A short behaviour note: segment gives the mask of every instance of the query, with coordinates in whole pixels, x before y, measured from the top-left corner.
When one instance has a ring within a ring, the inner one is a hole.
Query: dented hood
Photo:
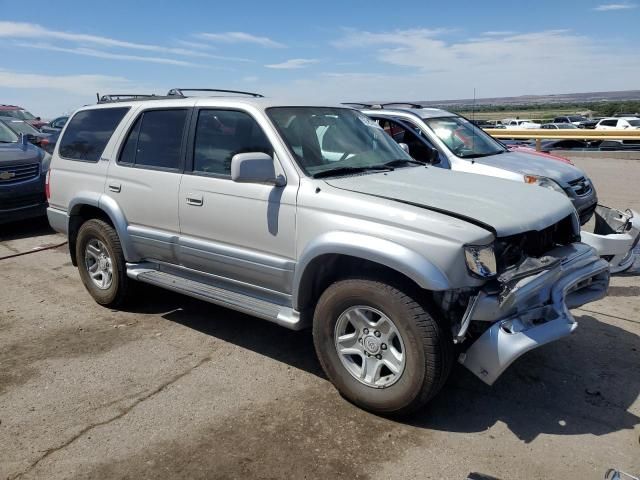
[[[575,210],[567,197],[551,190],[508,180],[429,167],[398,168],[395,171],[337,178],[325,179],[329,185],[341,189],[404,203],[444,213],[482,226],[502,237],[533,230],[541,230],[572,214]]]

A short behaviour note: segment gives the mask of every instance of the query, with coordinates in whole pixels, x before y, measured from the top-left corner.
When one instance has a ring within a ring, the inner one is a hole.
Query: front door
[[[202,108],[195,111],[188,146],[188,168],[182,180],[179,196],[179,210],[181,229],[179,244],[179,261],[184,266],[208,275],[214,283],[223,283],[225,287],[248,293],[271,297],[287,298],[291,293],[295,253],[295,213],[298,182],[290,180],[284,187],[264,184],[236,183],[231,180],[231,159],[236,153],[261,152],[274,156],[272,144],[251,114],[240,110]],[[281,169],[278,161],[274,158],[276,173]]]

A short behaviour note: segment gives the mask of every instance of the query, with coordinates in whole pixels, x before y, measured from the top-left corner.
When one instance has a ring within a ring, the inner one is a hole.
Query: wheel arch
[[[77,266],[77,260],[75,252],[76,241],[79,229],[84,222],[93,218],[99,218],[110,224],[116,231],[120,240],[124,255],[127,260],[131,259],[133,254],[133,250],[127,230],[127,223],[123,213],[114,200],[101,194],[96,194],[92,192],[86,192],[75,197],[69,206],[68,213],[69,217],[68,234],[69,249],[73,265]]]
[[[293,302],[294,308],[303,311],[313,306],[324,289],[336,279],[356,274],[374,273],[378,276],[383,273],[397,280],[406,281],[422,289],[440,291],[450,289],[450,282],[446,275],[426,257],[406,247],[387,240],[355,233],[341,232],[331,232],[324,235],[309,244],[301,256],[294,275]]]

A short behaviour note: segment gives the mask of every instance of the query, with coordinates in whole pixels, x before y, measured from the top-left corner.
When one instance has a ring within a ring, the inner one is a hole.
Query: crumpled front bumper
[[[596,249],[598,255],[606,259],[610,265],[611,273],[623,272],[633,265],[635,259],[633,250],[640,239],[640,216],[633,210],[622,211],[604,206],[598,205],[595,212],[595,226],[592,233],[585,230],[581,231],[582,241]]]
[[[500,292],[481,291],[466,311],[470,321],[494,322],[460,357],[459,362],[490,386],[519,356],[533,349],[568,335],[578,327],[569,310],[604,297],[609,285],[609,265],[597,255],[594,249],[582,243],[577,243],[569,246],[561,247],[549,252],[548,256],[557,259],[548,269],[518,276],[518,280],[503,285]]]

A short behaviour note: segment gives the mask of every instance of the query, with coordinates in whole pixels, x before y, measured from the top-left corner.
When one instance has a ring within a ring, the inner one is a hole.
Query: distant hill
[[[592,92],[582,93],[559,94],[549,95],[527,95],[512,97],[479,98],[475,100],[476,106],[497,106],[520,105],[554,105],[602,102],[613,102],[640,101],[640,90],[630,90],[628,91]],[[425,106],[450,108],[455,107],[459,109],[461,107],[471,106],[474,104],[474,99],[460,99],[456,100],[418,101],[411,103],[418,103]]]

